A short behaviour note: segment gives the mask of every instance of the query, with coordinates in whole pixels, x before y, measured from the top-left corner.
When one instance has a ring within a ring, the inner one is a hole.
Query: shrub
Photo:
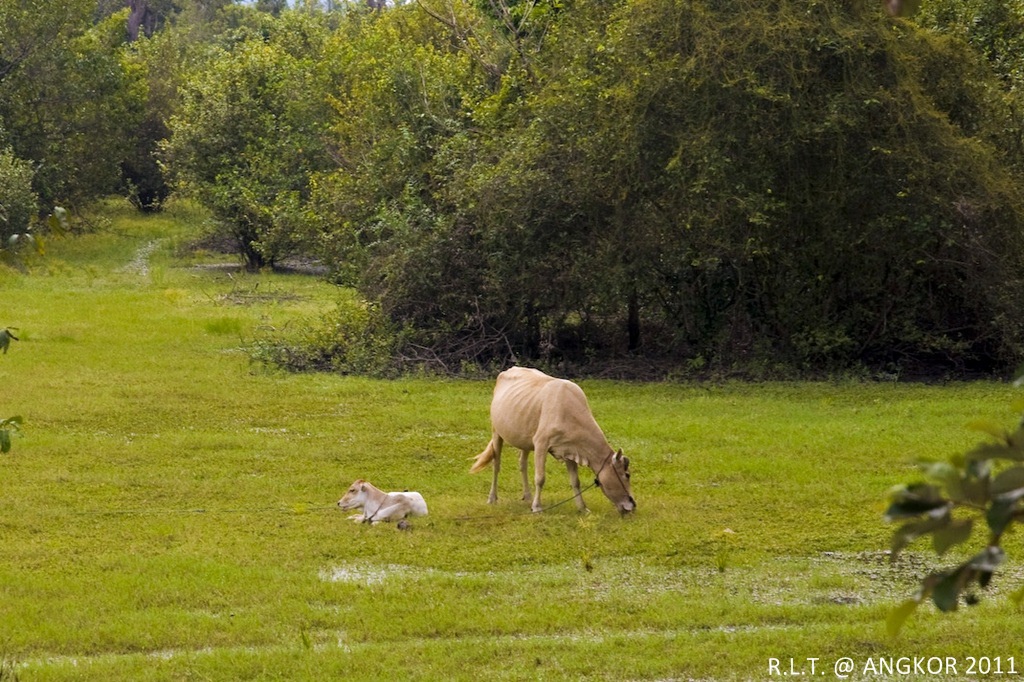
[[[315,320],[304,321],[296,326],[282,329],[270,328],[261,332],[251,347],[251,357],[257,362],[295,372],[308,371],[325,371],[376,376],[388,376],[397,369],[394,358],[399,336],[377,307],[354,299],[341,301],[334,310]]]
[[[17,158],[10,149],[1,149],[0,154],[0,237],[4,241],[0,248],[6,248],[13,237],[28,233],[32,220],[38,209],[38,199],[32,188],[33,170],[30,162]]]

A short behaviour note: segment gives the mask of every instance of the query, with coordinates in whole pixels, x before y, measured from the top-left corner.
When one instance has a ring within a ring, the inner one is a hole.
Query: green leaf
[[[964,480],[961,488],[962,496],[954,500],[957,502],[966,502],[975,504],[981,506],[987,506],[990,499],[989,485],[987,479],[979,479],[971,477]]]
[[[11,442],[10,431],[4,429],[0,431],[0,453],[8,453],[11,448]]]
[[[999,441],[1005,442],[1009,435],[1006,430],[1002,426],[991,420],[981,419],[971,421],[967,424],[967,428],[989,434]]]
[[[986,520],[991,531],[997,536],[1002,534],[1006,529],[1011,521],[1019,501],[1024,494],[1024,490],[1020,490],[1013,493],[1004,495],[994,499],[986,514]]]
[[[1005,558],[1005,552],[999,546],[988,546],[981,552],[973,557],[967,564],[973,569],[982,572],[994,572],[998,566],[1002,563]]]
[[[965,466],[968,476],[978,479],[986,479],[990,476],[992,467],[989,459],[969,459],[965,461]]]
[[[925,534],[934,532],[949,525],[951,520],[947,510],[942,510],[945,512],[920,520],[912,521],[901,526],[894,534],[892,539],[890,560],[895,562],[900,551],[919,537]]]
[[[891,503],[885,514],[886,520],[890,521],[898,519],[914,517],[934,512],[949,505],[937,486],[919,483],[898,487],[890,493]]]
[[[980,445],[967,453],[968,460],[976,461],[981,460],[998,459],[1014,461],[1024,461],[1024,451],[1018,448],[1012,446],[1004,442],[1005,443],[990,443]]]
[[[970,538],[973,528],[973,519],[969,519],[950,523],[943,527],[935,530],[932,535],[933,541],[933,547],[936,553],[940,556],[944,555],[949,549],[966,541]]]
[[[950,462],[940,461],[942,462],[925,462],[920,465],[925,475],[941,484],[950,500],[958,502],[970,499],[973,491],[962,470],[962,466],[958,467]]]
[[[975,580],[981,588],[986,588],[990,582],[993,574],[1005,557],[1003,550],[997,546],[990,546],[966,562],[951,570],[930,575],[923,582],[918,598],[922,599],[930,594],[934,605],[944,612],[956,610],[963,590]]]
[[[990,490],[993,496],[1002,495],[1017,490],[1024,489],[1024,467],[1016,466],[1002,472],[993,479]]]
[[[935,605],[940,611],[947,612],[956,610],[959,602],[959,596],[965,584],[961,581],[964,577],[965,567],[961,568],[942,576],[935,586],[932,593],[932,600]]]
[[[916,610],[920,602],[920,599],[909,599],[891,611],[886,621],[887,632],[892,637],[896,637],[899,633],[905,623]]]
[[[958,478],[961,474],[960,469],[947,461],[921,461],[919,466],[924,474],[930,478],[942,482],[944,482],[952,478]]]
[[[1008,442],[1011,447],[1019,450],[1024,448],[1024,423],[1023,421],[1016,431],[1008,436]]]
[[[17,427],[23,424],[23,418],[20,416],[14,416],[0,421],[0,428],[5,429],[13,428],[13,429],[17,430]]]

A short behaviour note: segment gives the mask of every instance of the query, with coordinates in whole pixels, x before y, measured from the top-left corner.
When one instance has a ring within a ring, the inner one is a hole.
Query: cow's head
[[[629,464],[629,460],[620,450],[610,456],[600,468],[595,482],[610,501],[614,504],[621,514],[625,514],[635,511],[636,503],[631,494]]]
[[[342,498],[339,500],[338,505],[342,510],[348,510],[363,507],[366,501],[366,484],[364,480],[360,479],[353,482]]]

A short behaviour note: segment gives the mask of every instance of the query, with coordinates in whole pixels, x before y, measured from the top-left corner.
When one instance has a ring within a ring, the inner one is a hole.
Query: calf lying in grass
[[[348,517],[356,522],[367,522],[375,524],[382,521],[398,521],[409,516],[427,516],[427,506],[422,495],[416,492],[395,492],[385,493],[365,480],[357,479],[349,488],[337,505],[343,510],[348,510],[362,508],[363,513]]]

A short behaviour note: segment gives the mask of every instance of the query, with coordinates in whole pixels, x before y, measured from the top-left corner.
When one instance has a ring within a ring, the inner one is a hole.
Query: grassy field
[[[634,680],[767,679],[797,670],[834,680],[834,661],[850,656],[854,679],[871,679],[880,659],[939,656],[957,658],[956,679],[969,679],[969,657],[988,657],[1024,675],[1024,619],[1005,595],[1022,583],[1020,538],[1007,542],[1010,559],[979,606],[944,616],[922,607],[895,640],[886,635],[884,617],[937,562],[922,546],[893,568],[884,557],[892,530],[880,520],[887,488],[912,477],[915,457],[945,457],[981,439],[963,426],[977,416],[1013,424],[1011,404],[1020,392],[998,382],[932,386],[889,384],[640,384],[582,381],[609,441],[632,458],[637,514],[621,520],[596,489],[585,494],[592,513],[580,516],[570,503],[536,516],[518,498],[513,452],[508,450],[499,505],[486,505],[490,474],[468,475],[469,462],[487,444],[490,382],[423,379],[384,381],[329,375],[288,375],[252,365],[244,348],[261,329],[288,327],[332,309],[347,294],[307,276],[233,273],[180,250],[200,218],[183,208],[146,219],[109,207],[110,224],[99,233],[56,241],[30,274],[0,270],[5,305],[0,325],[18,327],[21,338],[0,361],[0,418],[20,413],[26,422],[10,453],[0,456],[0,679],[45,680]],[[406,531],[352,524],[333,504],[352,480],[363,477],[386,489],[422,491],[432,511]],[[564,468],[549,468],[546,502],[568,497]]]

